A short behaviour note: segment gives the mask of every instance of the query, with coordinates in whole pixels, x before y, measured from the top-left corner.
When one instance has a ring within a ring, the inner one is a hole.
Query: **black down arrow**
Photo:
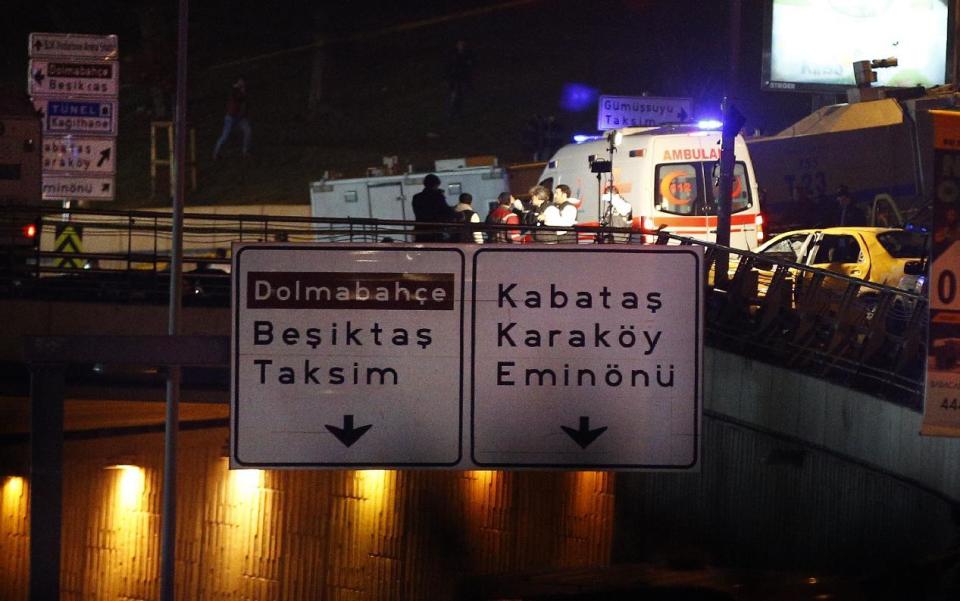
[[[343,428],[331,425],[324,425],[339,441],[347,447],[351,446],[371,428],[373,424],[354,428],[354,415],[350,414],[343,416]]]
[[[579,416],[579,430],[565,426],[560,426],[578,445],[585,449],[589,445],[608,429],[606,426],[591,430],[589,424],[590,418],[587,416]]]

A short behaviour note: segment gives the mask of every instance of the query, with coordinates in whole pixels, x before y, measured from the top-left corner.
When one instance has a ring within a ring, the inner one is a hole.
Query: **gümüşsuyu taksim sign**
[[[701,426],[702,300],[702,253],[696,248],[608,245],[603,246],[351,245],[249,244],[234,247],[233,356],[231,430],[232,467],[421,467],[432,468],[698,470]]]

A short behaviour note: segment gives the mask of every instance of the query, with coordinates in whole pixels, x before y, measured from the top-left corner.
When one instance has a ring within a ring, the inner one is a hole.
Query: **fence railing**
[[[706,339],[710,345],[842,383],[918,409],[922,396],[927,340],[927,298],[834,273],[666,233],[578,226],[571,228],[535,228],[495,225],[428,224],[374,219],[318,219],[303,217],[189,214],[184,216],[184,303],[230,306],[230,247],[234,241],[331,242],[391,243],[440,238],[462,240],[479,231],[489,240],[516,239],[586,244],[696,244],[704,247],[706,262]],[[36,246],[4,245],[0,262],[0,296],[122,303],[167,303],[171,223],[170,214],[138,211],[73,210],[66,214],[58,210],[34,211],[19,218],[36,220],[39,238]],[[63,233],[68,224],[81,243],[78,248],[63,243]]]

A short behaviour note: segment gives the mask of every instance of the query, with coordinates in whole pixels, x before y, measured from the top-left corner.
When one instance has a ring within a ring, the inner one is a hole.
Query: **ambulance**
[[[563,146],[549,161],[541,174],[540,184],[551,189],[565,183],[579,201],[578,224],[593,225],[601,222],[609,202],[610,186],[632,206],[632,228],[646,231],[664,228],[670,233],[710,242],[716,241],[720,144],[720,131],[691,125],[673,125],[650,128],[629,128],[611,131],[601,138]],[[763,241],[763,222],[756,179],[746,144],[739,134],[735,140],[735,179],[732,192],[731,247],[752,250]]]

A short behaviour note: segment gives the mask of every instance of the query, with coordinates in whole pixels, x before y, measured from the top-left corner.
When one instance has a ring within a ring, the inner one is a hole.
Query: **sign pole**
[[[179,0],[178,25],[177,77],[174,154],[176,181],[172,204],[172,238],[169,291],[169,311],[168,336],[179,336],[181,327],[182,265],[182,231],[183,209],[185,191],[186,109],[188,9],[188,0]],[[160,595],[161,601],[173,601],[175,597],[176,486],[177,453],[181,368],[178,364],[169,367],[166,392],[164,472],[163,476]]]
[[[729,99],[725,98],[723,102],[722,111],[724,119],[724,125],[722,130],[718,188],[719,194],[717,212],[717,224],[716,241],[718,245],[726,247],[730,245],[732,177],[735,158],[734,153],[734,140],[737,132],[727,125],[731,110],[731,105]],[[726,274],[725,270],[721,273]]]

